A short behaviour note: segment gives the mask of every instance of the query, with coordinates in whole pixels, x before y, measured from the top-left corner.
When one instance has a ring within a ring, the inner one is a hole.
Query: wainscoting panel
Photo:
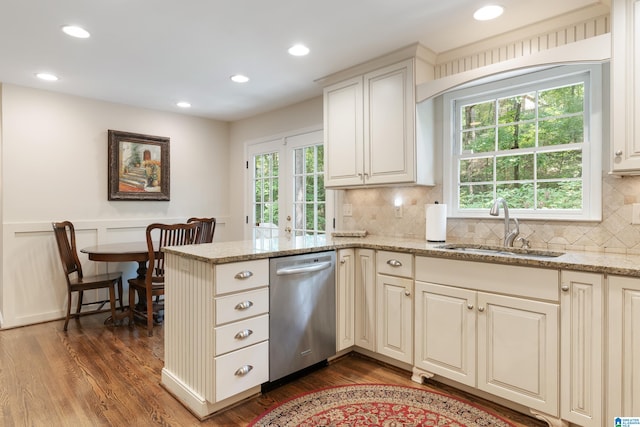
[[[0,306],[2,317],[1,329],[15,327],[63,318],[66,312],[67,296],[66,285],[50,222],[36,222],[34,223],[4,223],[3,228],[3,261]],[[166,218],[157,218],[95,221],[74,221],[78,249],[99,244],[135,241],[144,241],[146,226],[153,222],[184,222],[186,218]],[[125,305],[127,301],[127,279],[136,276],[137,263],[106,263],[89,261],[86,255],[79,252],[85,275],[122,270],[125,288]],[[96,301],[108,298],[108,291],[102,290],[85,293],[85,301]],[[216,240],[221,240],[218,231],[224,231],[225,218],[220,218],[216,230]],[[74,296],[72,304],[77,303]]]

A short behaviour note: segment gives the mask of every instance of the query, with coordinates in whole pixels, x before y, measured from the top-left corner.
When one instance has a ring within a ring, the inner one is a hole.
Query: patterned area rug
[[[399,427],[429,426],[448,427],[514,427],[513,424],[472,404],[447,395],[416,388],[392,385],[368,384],[360,384],[327,388],[297,396],[272,408],[252,421],[249,426],[281,427],[290,426],[316,427],[361,426]]]

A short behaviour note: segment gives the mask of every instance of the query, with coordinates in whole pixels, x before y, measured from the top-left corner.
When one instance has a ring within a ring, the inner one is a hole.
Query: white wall
[[[245,211],[246,191],[245,185],[246,167],[245,145],[249,142],[256,142],[302,130],[322,129],[323,119],[323,98],[319,96],[287,107],[232,123],[230,129],[230,164],[229,179],[233,186],[229,199],[230,205],[230,219],[227,227],[234,240],[242,240],[245,224],[245,216],[249,213]]]
[[[183,221],[192,216],[215,216],[221,221],[216,230],[216,240],[230,240],[226,225],[229,215],[229,123],[171,113],[154,111],[28,88],[4,84],[0,93],[0,140],[2,151],[2,274],[0,308],[4,321],[1,327],[12,327],[61,317],[66,307],[66,288],[51,229],[51,222],[57,220],[72,220],[77,227],[78,247],[110,242],[143,240],[146,225],[155,221]],[[107,129],[170,137],[171,201],[107,201]],[[126,278],[134,275],[136,265],[107,265],[83,259],[85,274],[106,270],[124,270]]]

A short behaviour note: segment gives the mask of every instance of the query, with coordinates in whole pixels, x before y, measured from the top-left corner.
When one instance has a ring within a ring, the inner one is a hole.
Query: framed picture
[[[170,179],[169,138],[112,130],[108,130],[108,200],[143,200],[166,201],[170,200]]]

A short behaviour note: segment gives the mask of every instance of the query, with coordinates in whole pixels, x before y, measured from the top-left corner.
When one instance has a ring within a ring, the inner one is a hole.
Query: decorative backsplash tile
[[[629,177],[619,178],[603,174],[603,220],[599,222],[555,221],[545,221],[523,220],[520,225],[520,235],[530,240],[531,247],[536,248],[560,250],[583,250],[587,251],[640,254],[640,225],[631,225],[632,203],[640,203],[640,177]],[[425,205],[442,200],[442,186],[433,187],[399,187],[344,190],[343,202],[352,204],[352,217],[343,217],[342,228],[346,230],[365,230],[372,235],[406,237],[425,239]],[[498,219],[489,218],[487,209],[487,219],[447,219],[447,242],[463,241],[484,244],[498,245],[502,243],[504,224],[502,217]],[[393,203],[398,195],[403,201],[402,218],[396,218]]]

